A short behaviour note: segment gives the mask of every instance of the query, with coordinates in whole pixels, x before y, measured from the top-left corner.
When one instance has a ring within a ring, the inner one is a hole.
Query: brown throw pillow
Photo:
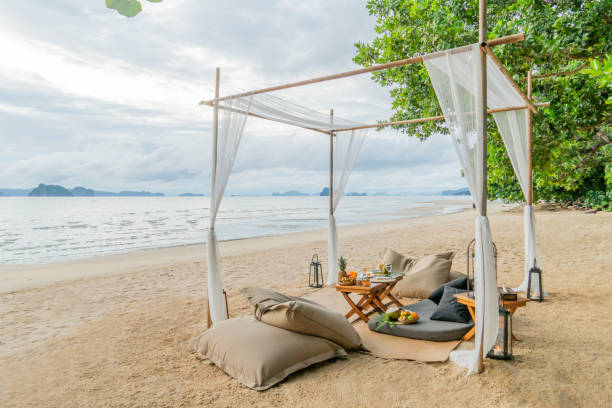
[[[414,259],[408,258],[397,252],[389,248],[385,248],[385,250],[381,257],[381,262],[386,264],[391,263],[392,265],[392,272],[406,272],[410,268],[414,261]]]
[[[441,285],[449,281],[450,269],[453,261],[434,255],[430,255],[421,258],[415,262],[404,277],[393,289],[392,294],[395,296],[415,298],[425,298],[435,289]]]
[[[322,338],[289,331],[265,324],[251,317],[245,317],[221,321],[194,339],[193,346],[198,355],[208,359],[218,367],[248,387],[260,391],[268,389],[285,378],[290,374],[322,361],[336,357],[347,357],[345,350],[333,342]]]
[[[277,327],[299,333],[325,338],[349,350],[360,348],[361,342],[359,334],[342,314],[336,312],[312,302],[306,302],[302,299],[273,304],[269,301],[265,301],[255,306],[255,317],[265,323]]]

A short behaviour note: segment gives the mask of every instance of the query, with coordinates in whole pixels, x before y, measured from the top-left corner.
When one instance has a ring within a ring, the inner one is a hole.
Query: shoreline
[[[201,244],[205,242],[208,226],[208,217],[205,204],[196,208],[181,201],[169,207],[164,205],[155,210],[146,206],[142,207],[140,198],[136,209],[129,210],[122,205],[116,206],[107,212],[98,201],[92,204],[76,206],[76,210],[89,214],[88,218],[72,218],[64,211],[58,219],[42,215],[36,221],[27,221],[30,212],[44,214],[48,211],[38,205],[25,211],[9,208],[4,220],[11,234],[4,246],[0,258],[0,264],[15,265],[49,264],[98,256],[130,253],[139,250]],[[232,202],[227,208],[228,213],[220,212],[218,224],[218,242],[323,229],[327,227],[327,210],[314,206],[307,212],[294,197],[285,197],[291,201],[276,198],[262,202],[255,201],[254,205],[265,213],[272,213],[276,215],[257,215],[252,219],[242,219],[250,213],[247,201]],[[373,207],[371,203],[378,203],[367,196],[366,203],[362,203],[362,197],[348,197],[349,201],[338,213],[337,221],[339,226],[361,224],[373,221],[385,221],[457,212],[469,206],[465,198],[424,197],[400,197],[401,201],[383,202],[381,207]],[[292,211],[286,211],[294,207],[299,208],[300,218],[294,219]],[[278,208],[276,202],[286,202]],[[314,204],[310,202],[305,206],[309,208]],[[364,209],[355,213],[356,208]],[[49,231],[57,231],[55,236]]]
[[[0,292],[0,372],[8,373],[0,387],[0,407],[35,406],[357,406],[382,405],[439,406],[610,406],[612,396],[607,375],[612,364],[612,328],[604,311],[612,308],[608,287],[612,276],[612,254],[608,246],[612,230],[612,213],[585,214],[577,211],[537,212],[537,230],[545,288],[549,295],[543,303],[530,302],[513,316],[513,330],[520,341],[513,342],[513,361],[486,360],[484,373],[467,377],[465,370],[452,363],[421,363],[405,360],[389,360],[358,353],[301,371],[264,393],[249,390],[206,361],[197,359],[189,345],[192,338],[206,328],[207,280],[204,246],[185,246],[94,258],[87,261],[33,266],[31,279],[36,279],[36,270],[49,276],[62,274],[53,281],[21,280],[21,289]],[[232,318],[252,314],[253,308],[239,290],[246,286],[259,286],[297,297],[314,291],[308,287],[308,268],[312,253],[318,253],[327,277],[327,230],[323,230],[219,243],[224,285]],[[465,211],[440,217],[424,217],[339,227],[340,252],[352,267],[373,266],[386,246],[413,258],[455,250],[452,270],[465,272],[466,244],[473,238],[475,211]],[[493,239],[498,249],[498,282],[511,288],[523,280],[523,213],[491,204],[489,214]],[[356,383],[346,380],[348,373],[365,371],[369,373]]]
[[[123,273],[122,272],[110,273],[102,270],[108,262],[120,265],[118,269],[133,268],[137,264],[141,267],[161,267],[168,266],[177,255],[193,261],[201,260],[205,262],[206,242],[199,243],[171,245],[167,246],[129,249],[124,252],[105,253],[77,258],[59,259],[50,262],[15,264],[0,264],[0,293],[39,288],[45,286],[78,280]],[[379,221],[373,221],[351,224],[339,224],[338,228],[349,230],[353,228],[365,228],[377,225],[383,227],[410,220],[443,217],[468,211],[473,209],[465,207],[449,212],[423,215],[407,216],[391,220]],[[318,228],[300,231],[230,239],[218,241],[220,245],[228,243],[256,240],[272,241],[285,238],[292,240],[299,239],[301,235],[319,235],[324,234],[327,240],[327,229]],[[149,256],[155,259],[152,263],[148,263],[142,259]],[[80,267],[86,268],[86,272],[73,270]],[[421,210],[425,208],[438,211],[438,208],[416,207]],[[193,258],[193,251],[200,256]]]

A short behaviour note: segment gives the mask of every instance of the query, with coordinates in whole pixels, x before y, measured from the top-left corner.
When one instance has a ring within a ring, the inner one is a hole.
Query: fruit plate
[[[408,319],[404,320],[398,319],[397,322],[397,324],[401,325],[412,324],[417,323],[419,321],[418,317],[417,319],[407,320]]]

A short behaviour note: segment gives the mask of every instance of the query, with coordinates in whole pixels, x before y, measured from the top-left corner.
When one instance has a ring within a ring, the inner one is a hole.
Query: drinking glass
[[[391,274],[392,270],[392,264],[390,263],[386,264],[385,265],[385,271],[388,273],[386,274]]]

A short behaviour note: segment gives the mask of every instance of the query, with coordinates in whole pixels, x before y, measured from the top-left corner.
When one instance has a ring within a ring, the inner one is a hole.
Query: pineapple
[[[346,260],[341,256],[339,259],[338,264],[339,268],[338,277],[338,282],[341,282],[342,278],[346,278],[347,277],[346,268]]]

